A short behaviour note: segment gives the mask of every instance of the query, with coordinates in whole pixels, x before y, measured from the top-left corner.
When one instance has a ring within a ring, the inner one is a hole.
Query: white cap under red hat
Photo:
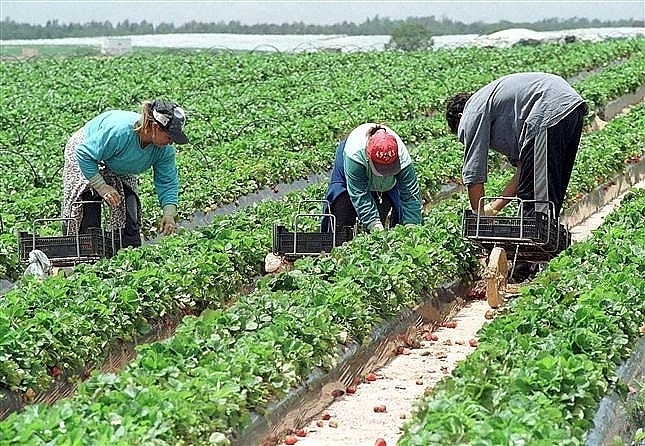
[[[374,174],[378,176],[389,176],[398,174],[401,170],[398,148],[398,143],[396,137],[388,132],[384,129],[379,129],[376,133],[369,138],[367,142],[367,154],[370,166]]]

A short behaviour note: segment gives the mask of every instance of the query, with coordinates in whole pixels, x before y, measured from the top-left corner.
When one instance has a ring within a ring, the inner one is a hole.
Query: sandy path
[[[329,446],[334,445],[373,446],[378,437],[385,439],[388,445],[394,445],[402,433],[400,428],[410,415],[415,400],[421,397],[426,388],[432,387],[452,370],[456,362],[465,358],[474,348],[469,345],[469,340],[476,338],[475,334],[486,320],[483,315],[490,309],[485,300],[471,302],[455,316],[456,328],[440,327],[435,331],[438,341],[421,341],[421,348],[410,350],[409,354],[398,355],[391,362],[375,372],[378,380],[357,385],[355,395],[346,394],[336,399],[325,411],[331,416],[330,420],[323,422],[323,427],[317,427],[316,422],[321,419],[321,414],[306,426],[307,436],[299,439],[297,444],[303,446]],[[374,412],[374,406],[385,405],[387,411],[383,413]],[[329,427],[329,421],[336,421],[337,427]]]

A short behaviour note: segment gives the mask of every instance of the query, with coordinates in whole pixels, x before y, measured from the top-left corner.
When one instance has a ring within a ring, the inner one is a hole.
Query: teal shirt
[[[400,197],[400,202],[402,214],[402,224],[420,224],[422,205],[418,180],[410,156],[404,143],[396,133],[387,127],[388,132],[396,137],[399,148],[399,155],[402,169],[397,175],[389,176],[377,176],[373,174],[368,162],[365,148],[367,140],[366,131],[376,124],[366,123],[358,127],[349,134],[345,146],[345,152],[344,169],[348,194],[360,220],[369,227],[379,220],[378,210],[371,195],[371,191],[382,192],[390,191],[398,182]]]
[[[76,156],[81,170],[85,177],[90,179],[99,172],[98,165],[101,161],[113,172],[118,175],[138,175],[152,168],[154,185],[160,203],[162,207],[169,204],[177,205],[179,184],[178,173],[176,162],[175,148],[171,145],[157,147],[151,144],[142,149],[139,144],[138,134],[134,130],[134,125],[142,118],[139,113],[117,110],[102,113],[85,124],[84,129],[85,140],[77,147]]]

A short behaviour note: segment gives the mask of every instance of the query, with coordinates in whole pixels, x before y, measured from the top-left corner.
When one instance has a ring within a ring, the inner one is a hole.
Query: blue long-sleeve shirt
[[[84,125],[84,142],[77,147],[76,156],[81,170],[85,177],[89,179],[95,176],[99,171],[98,165],[101,161],[113,172],[118,175],[139,175],[152,167],[154,185],[161,207],[171,204],[177,205],[179,184],[178,171],[176,165],[176,159],[175,148],[171,145],[159,147],[150,144],[143,148],[140,147],[138,135],[134,130],[135,123],[141,120],[141,114],[133,112],[118,110],[113,110],[102,113],[89,121]]]

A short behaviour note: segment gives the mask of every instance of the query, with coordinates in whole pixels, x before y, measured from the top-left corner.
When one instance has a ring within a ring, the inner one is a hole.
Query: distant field
[[[0,45],[0,57],[7,57],[25,58],[34,57],[45,57],[68,56],[87,56],[100,54],[100,48],[91,46],[79,45]]]
[[[102,54],[98,46],[82,45],[4,45],[0,44],[0,58],[12,58],[25,59],[37,57],[71,57],[98,56]],[[199,51],[199,49],[180,49],[166,48],[139,47],[131,49],[130,54],[171,53],[181,51]]]

